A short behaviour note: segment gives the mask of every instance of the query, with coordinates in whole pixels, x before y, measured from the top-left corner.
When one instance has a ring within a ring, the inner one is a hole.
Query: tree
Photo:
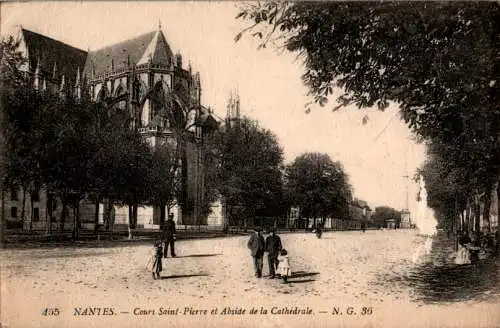
[[[485,192],[489,196],[500,175],[500,119],[498,79],[500,56],[498,44],[500,32],[500,5],[496,2],[460,3],[435,2],[431,3],[421,2],[390,3],[382,2],[360,3],[265,2],[261,4],[245,4],[237,17],[251,21],[252,25],[236,36],[237,41],[244,32],[254,30],[253,35],[263,40],[261,47],[276,39],[288,50],[299,54],[304,60],[305,71],[302,78],[317,103],[324,107],[337,86],[344,91],[337,99],[340,104],[334,110],[349,104],[354,104],[361,108],[377,105],[383,111],[392,100],[400,106],[403,119],[421,139],[440,144],[445,149],[453,148],[449,157],[455,160],[459,158],[473,166],[456,163],[477,178],[483,174],[482,182],[476,193]],[[489,216],[489,206],[485,206],[485,216]]]
[[[178,164],[178,157],[174,147],[173,147],[167,143],[154,147],[148,174],[149,186],[149,199],[150,203],[160,208],[160,226],[163,227],[166,217],[165,209],[166,207],[169,214],[171,208],[175,205],[180,196],[182,184],[182,177],[180,174]]]
[[[397,227],[400,224],[401,220],[401,213],[395,209],[387,206],[380,206],[375,208],[375,211],[371,218],[374,224],[379,226],[380,227],[385,227],[386,225],[386,221],[389,220],[394,220],[394,221]]]
[[[219,178],[220,184],[219,190],[228,208],[240,211],[245,229],[248,225],[248,218],[255,216],[258,212],[262,215],[266,215],[275,204],[270,205],[271,201],[281,192],[282,184],[280,168],[283,160],[283,152],[275,135],[268,130],[261,128],[257,122],[244,117],[238,122],[226,125],[225,129],[218,134],[217,149],[220,160]]]
[[[2,203],[1,208],[2,212],[0,218],[0,244],[5,243],[5,225],[6,223],[4,205],[5,188],[8,187],[7,179],[8,175],[8,161],[7,157],[8,153],[8,141],[11,137],[10,133],[13,131],[8,129],[8,124],[10,116],[9,110],[10,106],[15,100],[14,94],[19,88],[23,87],[20,68],[25,63],[21,54],[17,49],[18,44],[13,37],[0,40],[0,125],[3,129],[0,129],[0,183]]]
[[[287,190],[289,190],[292,203],[300,208],[301,217],[311,218],[315,220],[319,217],[324,221],[327,217],[335,216],[341,218],[347,217],[349,210],[349,205],[352,200],[352,188],[348,181],[348,177],[343,168],[340,162],[333,162],[327,154],[313,153],[305,153],[295,159],[293,163],[288,166],[286,172]]]

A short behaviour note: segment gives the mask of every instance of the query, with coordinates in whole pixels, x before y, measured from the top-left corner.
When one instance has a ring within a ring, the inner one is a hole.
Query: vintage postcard
[[[0,328],[48,327],[500,327],[499,203],[500,155],[499,62],[500,6],[498,2],[230,2],[123,1],[59,2],[1,2],[1,171]]]

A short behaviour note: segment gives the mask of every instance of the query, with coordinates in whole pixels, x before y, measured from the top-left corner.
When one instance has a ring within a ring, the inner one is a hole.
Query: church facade
[[[19,38],[20,50],[28,60],[24,69],[35,88],[43,92],[58,92],[62,95],[77,98],[87,97],[93,101],[104,103],[109,110],[123,110],[129,113],[133,128],[137,129],[153,148],[166,142],[178,147],[180,141],[177,136],[182,132],[182,145],[179,160],[179,173],[182,177],[182,205],[170,209],[178,224],[191,225],[207,225],[207,218],[203,216],[201,210],[204,192],[203,153],[203,135],[219,126],[209,110],[201,105],[201,87],[200,74],[193,72],[190,66],[185,67],[181,53],[173,53],[160,27],[156,30],[94,51],[84,51],[35,32],[20,27]],[[24,210],[24,228],[43,230],[54,223],[48,216],[46,197],[42,192],[36,198],[35,205]],[[160,209],[148,206],[139,206],[137,216],[137,227],[158,228]],[[20,209],[20,191],[13,191],[5,210],[8,220],[11,213],[19,217]],[[128,209],[114,206],[112,212],[114,224],[128,224]],[[83,203],[81,213],[82,225],[90,225],[94,222],[92,205]],[[100,211],[101,221],[104,213],[105,204],[101,204]],[[61,209],[56,206],[52,218],[57,218],[57,211]]]

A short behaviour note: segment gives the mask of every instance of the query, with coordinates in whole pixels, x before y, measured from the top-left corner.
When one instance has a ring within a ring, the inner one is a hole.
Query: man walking
[[[251,255],[253,258],[254,269],[255,271],[255,276],[260,279],[262,276],[263,257],[265,248],[265,242],[263,236],[262,236],[259,228],[256,228],[252,234],[248,242],[247,246],[251,251]]]
[[[270,231],[270,235],[266,238],[265,245],[265,249],[268,253],[268,260],[269,272],[270,276],[269,279],[274,279],[276,274],[275,270],[276,270],[278,262],[278,256],[282,248],[281,238],[276,234],[274,229]]]
[[[164,232],[164,243],[165,241],[164,248],[164,258],[167,258],[167,252],[169,244],[170,244],[170,248],[171,254],[172,257],[176,257],[174,244],[176,239],[176,232],[175,223],[173,220],[173,215],[171,212],[168,217],[168,219],[165,223]]]

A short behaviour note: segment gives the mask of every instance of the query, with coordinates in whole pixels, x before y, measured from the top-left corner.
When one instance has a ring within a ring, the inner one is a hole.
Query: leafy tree
[[[180,197],[180,195],[182,184],[182,179],[178,165],[178,157],[174,147],[173,147],[167,143],[162,145],[159,145],[154,148],[149,169],[149,183],[150,203],[160,208],[160,226],[163,227],[166,218],[165,207],[168,213]]]
[[[319,217],[324,221],[327,217],[335,216],[341,218],[346,218],[349,212],[349,204],[352,200],[352,188],[348,181],[348,177],[343,168],[340,162],[333,162],[327,154],[313,153],[305,153],[295,159],[293,163],[288,166],[286,172],[287,189],[289,190],[292,203],[300,208],[300,212],[302,217],[315,219]]]
[[[496,2],[432,2],[380,2],[358,3],[272,2],[245,4],[237,17],[251,21],[252,25],[236,36],[237,41],[244,32],[252,30],[254,36],[263,40],[261,47],[274,40],[289,51],[297,53],[303,58],[305,70],[302,78],[316,102],[324,107],[336,86],[343,91],[334,110],[351,103],[364,108],[377,105],[383,111],[392,100],[400,106],[403,119],[418,136],[445,149],[455,168],[466,171],[477,180],[476,193],[485,192],[487,205],[492,187],[500,178],[500,118],[498,80],[499,65],[500,5]],[[485,217],[489,217],[489,205],[485,207]]]
[[[388,220],[394,220],[397,227],[400,224],[401,220],[401,213],[395,209],[387,206],[378,206],[380,207],[376,207],[374,212],[371,218],[372,219],[374,224],[379,226],[383,226],[385,227],[387,219]]]
[[[4,207],[4,190],[9,186],[8,179],[9,172],[7,156],[9,153],[8,141],[13,138],[13,129],[8,125],[12,112],[10,109],[12,103],[18,103],[15,94],[20,88],[24,88],[21,70],[20,69],[25,62],[21,53],[17,50],[18,44],[12,36],[8,38],[3,38],[0,42],[0,126],[2,127],[0,130],[0,187],[2,191],[2,211],[0,219],[0,243],[4,243],[5,234],[4,233],[6,221]]]
[[[211,213],[211,206],[216,200],[220,198],[221,194],[220,189],[221,191],[220,158],[219,146],[218,141],[222,141],[221,136],[222,131],[219,126],[218,128],[211,132],[204,135],[203,146],[203,157],[204,189],[204,194],[202,208],[202,215],[207,216]]]
[[[253,217],[257,214],[266,215],[272,207],[270,203],[281,193],[282,184],[280,168],[283,160],[283,152],[275,135],[268,130],[261,128],[257,122],[244,117],[238,122],[226,125],[225,129],[218,134],[217,149],[220,160],[219,180],[220,184],[219,190],[226,204],[230,210],[239,210],[245,227],[248,227],[248,218]]]

